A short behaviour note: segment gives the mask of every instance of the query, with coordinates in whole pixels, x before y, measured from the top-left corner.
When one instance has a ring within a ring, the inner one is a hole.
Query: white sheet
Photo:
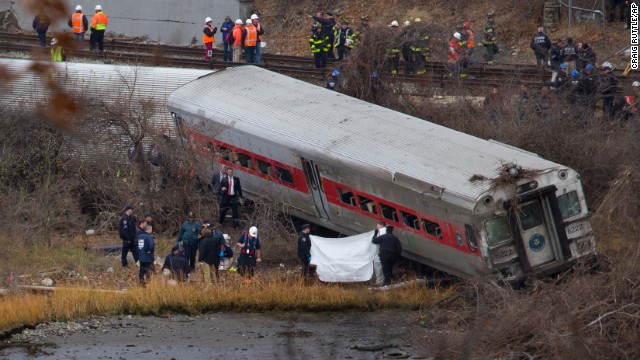
[[[368,281],[372,278],[373,272],[373,259],[377,252],[377,246],[371,243],[371,241],[374,231],[343,238],[325,238],[311,235],[311,264],[317,266],[316,272],[320,280],[326,282],[357,282]]]

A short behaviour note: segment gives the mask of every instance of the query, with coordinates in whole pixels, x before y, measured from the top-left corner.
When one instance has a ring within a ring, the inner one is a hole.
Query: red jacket
[[[453,64],[457,62],[461,59],[461,57],[463,50],[459,43],[457,39],[452,37],[448,45],[448,52],[447,56],[449,64]]]

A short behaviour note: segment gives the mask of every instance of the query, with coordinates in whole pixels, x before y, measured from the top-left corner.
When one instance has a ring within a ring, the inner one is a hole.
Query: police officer
[[[170,254],[166,257],[162,268],[163,272],[168,275],[172,275],[176,280],[181,281],[185,281],[190,273],[190,268],[188,260],[184,255],[184,254],[177,243],[172,249]]]
[[[530,48],[534,51],[538,68],[542,70],[547,63],[549,56],[549,52],[551,48],[551,42],[547,35],[544,32],[542,27],[538,27],[538,32],[532,39],[530,44]]]
[[[178,243],[182,243],[182,247],[186,256],[189,260],[190,267],[192,272],[195,270],[196,256],[198,245],[201,235],[202,225],[199,221],[195,220],[196,216],[195,211],[189,211],[187,218],[180,227],[176,242]]]
[[[260,257],[260,250],[261,248],[258,236],[258,231],[257,227],[253,226],[248,231],[243,233],[237,243],[237,246],[240,247],[240,255],[238,259],[238,271],[241,275],[249,278],[244,282],[251,282],[250,278],[253,276],[256,265],[262,261]]]
[[[154,239],[152,235],[152,226],[148,225],[144,228],[144,232],[138,236],[137,243],[138,256],[140,260],[139,279],[141,285],[145,285],[148,278],[151,274],[154,260],[154,252],[155,248]]]
[[[300,260],[302,268],[302,276],[305,281],[309,281],[309,275],[311,255],[310,251],[312,246],[310,236],[310,224],[304,224],[301,228],[301,232],[298,234],[297,241],[298,256]]]
[[[138,262],[138,254],[136,241],[137,239],[136,231],[137,223],[135,218],[133,215],[134,205],[128,204],[124,207],[122,216],[119,225],[119,236],[122,241],[122,252],[121,259],[123,268],[128,266],[127,256],[129,251],[131,251],[135,262]]]
[[[393,233],[393,227],[388,225],[386,234],[373,238],[372,243],[380,245],[379,252],[380,259],[382,264],[382,268],[384,276],[384,285],[387,286],[391,283],[393,264],[400,259],[402,252],[402,247],[400,241]]]
[[[335,90],[338,85],[338,79],[340,75],[340,73],[338,69],[334,69],[331,74],[331,78],[328,80],[326,88],[330,90]]]

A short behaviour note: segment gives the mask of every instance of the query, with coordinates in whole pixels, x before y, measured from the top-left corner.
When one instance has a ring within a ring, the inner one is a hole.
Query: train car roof
[[[490,179],[498,176],[498,168],[510,162],[527,169],[544,170],[562,166],[525,151],[496,142],[485,140],[311,84],[254,66],[241,66],[223,70],[200,78],[181,87],[170,96],[168,105],[208,118],[253,135],[283,144],[290,148],[349,161],[388,172],[392,181],[426,192],[437,190],[442,194],[456,195],[474,203],[491,185],[486,181],[469,181],[476,174]]]

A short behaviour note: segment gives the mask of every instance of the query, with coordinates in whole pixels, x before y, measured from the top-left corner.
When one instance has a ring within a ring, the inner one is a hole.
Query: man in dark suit
[[[234,176],[233,175],[233,168],[228,167],[226,170],[227,176],[220,181],[220,214],[219,221],[222,226],[229,208],[232,208],[233,227],[237,229],[239,228],[239,221],[238,206],[242,200],[242,190],[239,178]]]
[[[214,173],[212,177],[210,187],[211,185],[211,189],[214,193],[219,202],[220,200],[220,184],[222,179],[226,177],[226,165],[222,164],[220,167],[220,169],[219,173]]]

